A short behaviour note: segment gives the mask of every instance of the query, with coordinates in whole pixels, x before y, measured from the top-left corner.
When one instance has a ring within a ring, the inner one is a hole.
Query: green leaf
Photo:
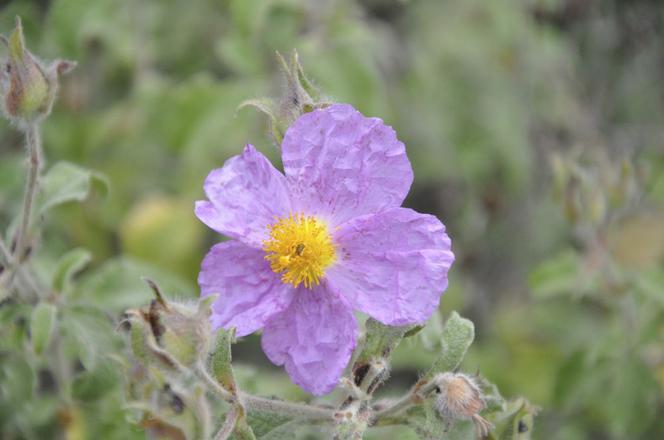
[[[150,355],[147,348],[147,341],[148,331],[144,319],[133,318],[129,318],[130,328],[129,340],[132,351],[137,360],[147,365],[150,361]]]
[[[107,355],[116,351],[116,344],[119,340],[110,317],[100,310],[88,307],[77,307],[64,310],[60,323],[65,340],[66,349],[70,356],[78,357],[86,370],[93,370],[101,356]]]
[[[252,412],[248,414],[247,421],[257,438],[261,439],[268,438],[273,435],[272,440],[283,438],[278,436],[283,432],[289,432],[291,436],[286,438],[293,438],[293,433],[296,428],[290,423],[293,419],[290,417],[277,414],[257,412]]]
[[[604,408],[607,425],[616,438],[635,438],[645,430],[658,415],[657,409],[659,392],[657,383],[649,367],[640,359],[636,356],[626,357],[614,364],[609,386],[604,390],[605,398],[599,400],[600,405]]]
[[[245,417],[242,417],[237,420],[233,433],[233,440],[256,440],[255,434],[250,426],[246,421]]]
[[[132,258],[121,257],[108,260],[94,271],[88,271],[76,285],[75,296],[92,303],[113,313],[120,313],[129,308],[142,306],[150,302],[153,297],[152,291],[145,288],[144,277],[157,280],[164,292],[169,292],[178,297],[194,297],[195,293],[193,287],[178,277],[151,265]]]
[[[664,307],[664,289],[661,287],[664,286],[664,271],[659,269],[651,269],[640,273],[636,280],[637,287],[636,292],[642,296],[645,299],[651,300],[655,303],[659,305],[659,307]]]
[[[577,285],[579,267],[581,263],[578,256],[574,251],[568,250],[540,264],[531,274],[529,278],[529,285],[534,296],[540,298],[546,298],[573,293]]]
[[[42,214],[54,207],[61,204],[74,201],[85,201],[95,190],[100,192],[103,196],[107,195],[109,189],[109,185],[105,176],[97,172],[88,170],[73,164],[65,162],[58,162],[45,174],[41,181],[41,185],[42,191],[39,196],[38,201],[38,211]]]
[[[120,385],[119,383],[120,375],[116,364],[109,361],[98,364],[94,370],[85,372],[76,376],[72,384],[72,396],[78,400],[88,403],[102,399],[109,392]]]
[[[39,355],[50,343],[55,325],[57,312],[56,308],[52,303],[40,302],[35,307],[32,314],[30,323],[32,344],[34,351]]]
[[[368,318],[366,322],[366,335],[362,350],[357,358],[357,362],[362,363],[377,358],[382,358],[387,359],[402,339],[407,332],[414,328],[414,326],[388,326],[383,324],[372,318]]]
[[[493,438],[501,440],[525,440],[530,439],[533,426],[533,420],[535,415],[539,409],[531,404],[523,398],[520,398],[507,403],[506,410],[489,418],[494,425]]]
[[[0,383],[2,383],[2,399],[0,399],[0,406],[4,406],[5,402],[11,402],[14,408],[20,408],[24,402],[33,396],[36,379],[35,372],[30,364],[23,358],[16,357],[3,360],[2,368],[0,368]]]
[[[445,324],[442,332],[441,349],[441,355],[435,360],[426,377],[430,377],[437,373],[443,372],[452,371],[458,367],[462,361],[469,347],[472,343],[474,339],[474,325],[470,320],[460,317],[457,312],[453,312]]]
[[[82,248],[78,248],[70,251],[61,257],[57,264],[55,272],[53,276],[52,285],[55,290],[64,294],[70,290],[73,277],[87,266],[93,257],[90,252]]]
[[[408,422],[412,429],[417,433],[418,437],[424,440],[463,440],[476,438],[474,425],[469,421],[460,420],[456,421],[449,420],[449,421],[444,420],[436,411],[431,400],[426,400],[422,407],[410,412],[410,416]]]
[[[219,329],[216,336],[215,347],[209,358],[211,372],[213,377],[227,390],[234,393],[236,386],[231,363],[232,359],[231,350],[231,345],[235,339],[235,329],[229,330]]]

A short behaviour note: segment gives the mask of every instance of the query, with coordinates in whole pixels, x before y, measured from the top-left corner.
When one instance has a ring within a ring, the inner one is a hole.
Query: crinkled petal
[[[205,180],[204,189],[209,200],[196,202],[195,211],[198,218],[211,228],[220,233],[239,240],[251,246],[261,248],[263,240],[268,238],[268,225],[274,223],[275,217],[281,217],[290,213],[291,207],[284,175],[274,168],[267,158],[250,145],[247,145],[241,155],[235,156],[226,161],[223,167],[212,171]]]
[[[334,239],[337,244],[338,262],[326,271],[326,278],[331,288],[345,297],[352,306],[387,325],[403,325],[421,322],[429,318],[438,306],[441,295],[448,283],[447,275],[454,258],[451,248],[451,242],[445,231],[444,225],[434,216],[421,214],[407,208],[396,208],[356,218],[340,226],[335,233]]]
[[[292,286],[282,283],[277,275],[270,268],[269,263],[265,260],[263,251],[247,246],[237,241],[228,241],[214,245],[203,261],[198,279],[202,296],[216,294],[220,295],[213,304],[211,322],[214,329],[236,327],[237,336],[244,336],[262,328],[271,317],[287,308],[292,300],[294,293]]]
[[[404,144],[397,139],[395,131],[380,119],[366,117],[349,105],[338,104],[303,115],[297,119],[286,132],[282,145],[282,158],[294,206],[298,210],[325,218],[334,226],[354,217],[401,205],[411,185],[413,178],[412,168],[407,157]]]
[[[322,284],[311,290],[301,287],[295,293],[295,297],[290,307],[271,319],[264,328],[262,339],[262,347],[269,359],[277,365],[284,365],[293,382],[314,395],[328,394],[337,384],[349,360],[356,343],[357,324],[352,310],[335,294]]]

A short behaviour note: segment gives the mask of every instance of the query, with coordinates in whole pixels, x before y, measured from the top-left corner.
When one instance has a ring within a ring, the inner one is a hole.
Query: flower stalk
[[[35,199],[39,184],[39,175],[42,167],[41,138],[39,125],[36,121],[27,125],[25,133],[29,160],[28,163],[28,178],[23,203],[21,219],[18,231],[16,237],[16,245],[14,250],[14,254],[17,265],[22,263],[26,259],[27,255],[26,249],[27,245]]]

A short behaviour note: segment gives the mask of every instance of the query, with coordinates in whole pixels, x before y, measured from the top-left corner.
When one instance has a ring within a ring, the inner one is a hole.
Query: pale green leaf
[[[39,355],[49,345],[52,338],[53,332],[55,326],[57,310],[53,304],[44,302],[40,302],[35,307],[32,313],[30,324],[32,345],[35,352]]]
[[[65,162],[58,162],[45,174],[41,181],[41,192],[38,199],[38,211],[43,214],[53,207],[65,203],[75,201],[85,201],[94,191],[98,191],[104,196],[108,193],[109,185],[105,177],[101,174],[97,172],[88,170],[73,164]]]
[[[452,312],[451,316],[446,322],[443,328],[441,344],[441,353],[432,366],[426,377],[429,377],[437,373],[451,371],[455,370],[462,361],[469,347],[472,343],[474,339],[474,325],[470,320],[460,317],[457,312]]]
[[[52,283],[53,288],[58,292],[64,293],[70,290],[73,277],[90,263],[92,256],[90,252],[82,248],[78,248],[70,251],[61,257],[57,264],[55,272],[53,276]]]

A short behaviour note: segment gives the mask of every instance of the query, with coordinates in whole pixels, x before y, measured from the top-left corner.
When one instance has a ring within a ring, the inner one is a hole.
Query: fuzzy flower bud
[[[185,366],[190,366],[196,363],[201,355],[209,352],[210,323],[209,325],[210,302],[214,297],[200,302],[198,307],[190,305],[167,301],[162,295],[157,285],[150,280],[146,280],[154,292],[156,297],[149,306],[139,310],[130,310],[125,313],[127,320],[130,324],[132,349],[138,359],[145,361],[147,352],[154,351],[167,363]],[[143,328],[152,334],[146,340]],[[156,342],[157,347],[149,347],[150,340]]]
[[[482,438],[487,436],[492,426],[490,422],[483,418],[479,414],[486,406],[485,401],[480,388],[475,378],[461,373],[453,373],[448,372],[439,374],[434,377],[434,382],[436,385],[434,397],[434,406],[442,418],[452,422],[456,420],[471,420],[475,425],[478,435]]]
[[[50,113],[56,95],[59,75],[69,72],[75,66],[74,62],[63,60],[56,60],[46,67],[26,47],[20,18],[16,17],[16,26],[9,38],[2,36],[1,39],[9,49],[9,57],[2,65],[0,72],[0,88],[3,98],[3,109],[9,119],[20,124],[31,123],[44,118]]]

